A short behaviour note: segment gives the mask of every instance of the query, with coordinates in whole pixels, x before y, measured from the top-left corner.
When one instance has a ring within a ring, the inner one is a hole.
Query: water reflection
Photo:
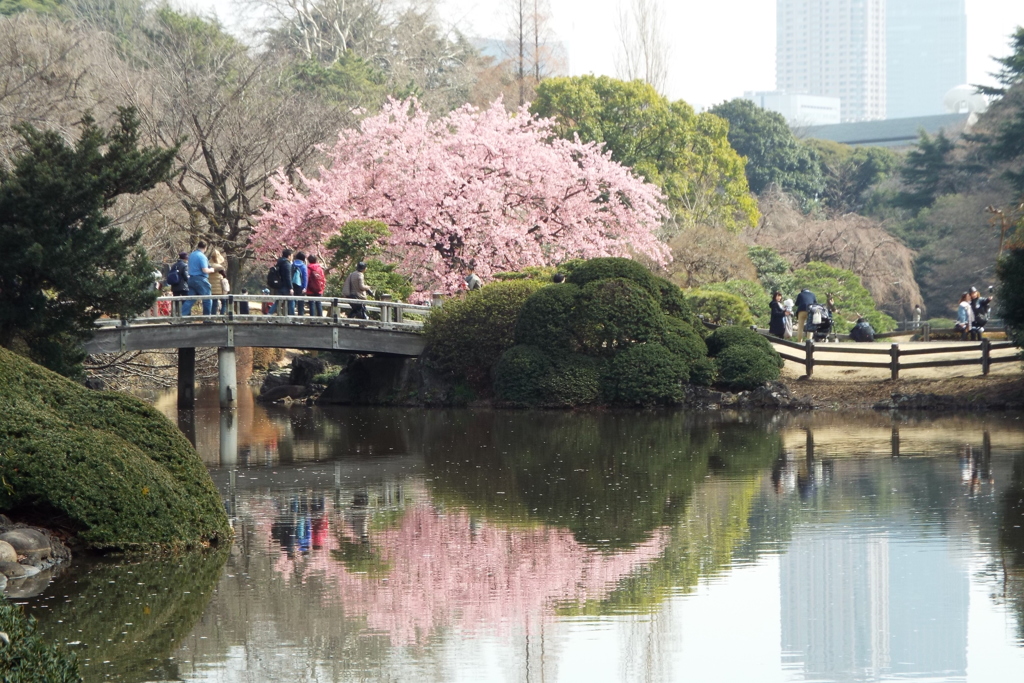
[[[1021,423],[1002,417],[893,422],[888,416],[688,416],[675,413],[550,413],[377,409],[316,410],[301,405],[261,407],[243,395],[236,413],[220,413],[215,392],[198,394],[195,441],[223,495],[238,536],[206,605],[179,610],[178,633],[152,657],[136,656],[101,602],[132,583],[126,569],[109,568],[111,584],[83,582],[80,572],[61,580],[84,583],[73,591],[63,582],[30,603],[47,632],[82,642],[116,663],[86,674],[94,681],[109,673],[126,680],[466,680],[551,681],[696,680],[1011,680],[1024,669],[1024,461]],[[155,581],[164,587],[184,580],[170,575]]]

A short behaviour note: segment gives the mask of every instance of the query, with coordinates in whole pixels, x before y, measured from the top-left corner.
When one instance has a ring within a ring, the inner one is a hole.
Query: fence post
[[[930,342],[930,322],[922,322],[923,336],[923,342]]]
[[[981,362],[983,375],[987,376],[989,374],[990,366],[990,350],[991,342],[989,339],[983,338],[981,342],[982,359]]]
[[[383,294],[381,297],[381,313],[382,323],[387,324],[392,322],[392,307],[389,305],[392,300],[392,295],[388,294]]]
[[[340,306],[337,298],[333,298],[331,303],[331,307],[333,322],[335,325],[339,324]]]
[[[895,381],[899,379],[899,347],[898,343],[892,343],[890,350],[890,358],[891,380]]]
[[[433,292],[432,295],[431,307],[438,308],[442,306],[443,301],[442,292]]]
[[[234,320],[235,312],[235,305],[233,295],[228,295],[227,300],[228,304],[227,309],[225,312],[228,320]]]
[[[814,351],[814,345],[813,338],[808,338],[805,343],[805,373],[808,379],[812,377],[813,373],[814,363],[813,355]]]

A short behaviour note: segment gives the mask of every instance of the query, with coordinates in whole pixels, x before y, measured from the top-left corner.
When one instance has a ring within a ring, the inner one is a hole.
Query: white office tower
[[[886,0],[777,0],[777,89],[785,92],[841,98],[841,117],[844,122],[886,119]]]

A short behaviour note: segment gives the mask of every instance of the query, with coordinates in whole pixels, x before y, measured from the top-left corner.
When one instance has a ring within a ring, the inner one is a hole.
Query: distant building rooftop
[[[939,115],[814,126],[804,127],[797,130],[798,137],[829,140],[850,145],[876,146],[893,148],[908,147],[917,143],[921,129],[933,136],[941,132],[952,138],[958,138],[969,125],[970,115],[965,113]]]

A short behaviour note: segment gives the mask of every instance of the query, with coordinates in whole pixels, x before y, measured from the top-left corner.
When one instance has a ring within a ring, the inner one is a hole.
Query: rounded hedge
[[[495,393],[499,399],[514,405],[525,406],[537,405],[544,399],[542,382],[550,373],[552,362],[537,346],[525,345],[518,345],[510,348],[502,354],[494,368],[493,383]]]
[[[681,402],[683,395],[683,384],[689,378],[689,369],[684,361],[659,343],[637,344],[620,352],[610,361],[604,380],[604,395],[611,402],[634,405],[671,404]]]
[[[523,304],[516,322],[514,339],[517,344],[531,344],[555,351],[567,353],[574,349],[575,343],[571,327],[578,299],[581,293],[580,287],[563,283],[544,287],[531,295]]]
[[[636,342],[646,342],[658,339],[664,317],[657,302],[648,291],[631,280],[622,277],[589,282],[583,288],[578,301],[574,318],[574,332],[583,352],[594,355],[609,355]]]
[[[618,278],[626,279],[636,283],[657,299],[661,299],[661,287],[657,282],[657,278],[649,270],[639,263],[630,259],[617,257],[606,257],[574,262],[565,282],[583,287],[592,282],[603,280]]]
[[[733,326],[724,326],[717,329],[705,339],[708,355],[715,357],[728,347],[740,345],[752,346],[770,354],[776,354],[770,342],[762,335],[755,331],[748,328]]]
[[[425,361],[438,371],[468,382],[478,388],[486,387],[494,361],[507,349],[513,346],[516,321],[524,302],[544,284],[535,280],[517,280],[488,284],[478,291],[469,292],[464,296],[446,301],[442,307],[432,311],[424,326],[424,332],[427,342]]]
[[[698,290],[691,290],[686,293],[686,300],[696,315],[700,316],[709,323],[734,325],[739,326],[751,326],[755,322],[746,303],[739,296],[726,292]]]
[[[713,362],[707,356],[707,347],[704,340],[695,331],[692,325],[672,316],[666,316],[664,328],[661,333],[661,343],[672,353],[683,360],[689,368],[689,383],[705,386],[710,386],[715,380],[716,370]]]
[[[753,345],[738,344],[727,347],[720,352],[715,359],[718,369],[719,382],[735,390],[743,390],[752,389],[762,385],[767,382],[778,379],[780,372],[780,368],[776,360],[759,348]]]
[[[546,374],[540,378],[540,404],[555,407],[568,407],[596,402],[601,394],[601,361],[592,357],[573,354],[553,363]]]

